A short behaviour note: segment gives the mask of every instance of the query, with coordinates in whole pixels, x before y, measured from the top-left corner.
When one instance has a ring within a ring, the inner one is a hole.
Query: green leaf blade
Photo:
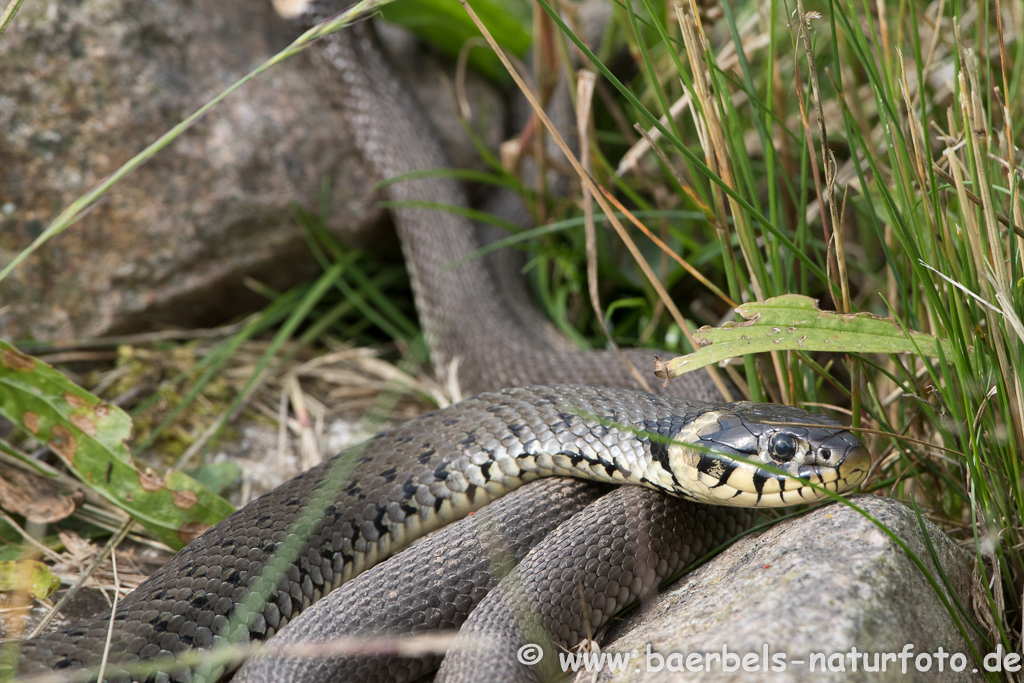
[[[164,477],[136,468],[127,444],[132,432],[131,419],[123,410],[107,403],[73,383],[52,367],[0,340],[0,413],[53,450],[77,477],[99,495],[133,516],[161,541],[175,549],[182,547],[199,533],[235,510],[231,504],[182,472],[169,471]]]
[[[722,361],[751,354],[785,350],[815,352],[903,354],[912,353],[935,357],[942,351],[948,354],[950,350],[948,341],[927,334],[906,331],[896,321],[867,313],[843,314],[821,310],[813,298],[800,295],[785,295],[764,301],[744,304],[735,309],[745,319],[739,322],[729,322],[718,328],[703,327],[695,333],[694,340],[702,346],[694,353],[671,360],[666,364],[670,378]]]

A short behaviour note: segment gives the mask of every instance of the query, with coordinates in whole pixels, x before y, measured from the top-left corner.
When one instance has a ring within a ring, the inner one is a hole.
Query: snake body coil
[[[323,595],[432,530],[457,519],[529,481],[546,476],[573,476],[601,482],[638,484],[694,500],[766,505],[820,499],[819,493],[758,465],[767,463],[841,492],[857,484],[867,472],[868,454],[850,433],[829,419],[792,408],[745,403],[717,405],[601,387],[552,385],[516,388],[480,395],[404,424],[301,475],[239,510],[188,546],[124,600],[117,611],[111,652],[118,667],[135,660],[173,658],[194,647],[207,649],[227,639],[238,643],[267,638]],[[25,642],[22,673],[98,664],[106,631],[105,618],[75,629]],[[764,417],[815,424],[799,428],[766,423]],[[249,591],[268,594],[266,601],[252,596]],[[281,579],[263,576],[268,567]],[[784,439],[787,447],[780,457],[778,445]]]

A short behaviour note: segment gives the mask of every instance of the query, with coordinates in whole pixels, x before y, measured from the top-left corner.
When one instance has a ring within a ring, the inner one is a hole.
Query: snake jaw
[[[676,436],[677,443],[669,447],[669,458],[674,476],[688,487],[695,498],[712,504],[751,507],[776,507],[813,502],[826,497],[826,493],[798,481],[803,478],[826,490],[841,493],[851,490],[865,479],[870,465],[870,455],[857,438],[840,424],[826,417],[795,408],[771,406],[772,415],[765,414],[769,408],[761,404],[743,402],[713,409],[693,418]]]

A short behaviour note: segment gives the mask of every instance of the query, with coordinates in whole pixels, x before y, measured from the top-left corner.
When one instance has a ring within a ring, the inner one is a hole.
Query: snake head
[[[827,495],[797,480],[805,479],[836,493],[848,492],[864,480],[871,463],[870,453],[851,432],[830,418],[788,406],[739,402],[708,410],[692,417],[673,437],[675,444],[668,447],[669,463],[675,478],[688,487],[698,500],[714,504],[750,507],[777,507],[818,501]],[[770,465],[775,471],[761,466]]]

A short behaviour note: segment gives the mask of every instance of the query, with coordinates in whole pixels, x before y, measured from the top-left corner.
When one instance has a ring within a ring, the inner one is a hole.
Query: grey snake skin
[[[551,478],[527,485],[483,508],[477,514],[451,524],[357,577],[309,608],[272,639],[263,654],[249,662],[233,677],[235,682],[296,680],[309,681],[345,680],[410,682],[438,668],[444,653],[433,652],[411,657],[385,651],[386,639],[457,629],[498,581],[562,523],[613,489],[569,478]],[[358,645],[373,638],[375,656],[352,654],[333,658],[313,650],[314,655],[289,655],[289,647],[304,645],[325,646],[342,638]]]
[[[762,470],[750,476],[703,455],[671,455],[669,447],[588,416],[597,416],[631,428],[679,439],[681,426],[702,425],[687,438],[731,443],[747,422],[739,413],[720,420],[717,391],[704,375],[675,379],[660,396],[640,392],[617,356],[607,351],[579,352],[557,338],[535,310],[505,301],[524,295],[523,285],[496,281],[486,260],[473,260],[453,269],[444,266],[478,247],[475,227],[447,212],[401,207],[392,212],[412,278],[416,303],[438,373],[448,372],[456,358],[458,383],[465,394],[492,391],[406,423],[299,476],[239,510],[188,546],[118,605],[107,679],[144,679],[149,673],[132,673],[132,663],[161,661],[153,680],[215,679],[234,667],[231,663],[196,669],[172,665],[175,658],[195,648],[267,639],[342,582],[350,611],[341,633],[396,633],[459,625],[503,571],[488,571],[495,550],[465,523],[426,538],[412,555],[397,555],[374,572],[356,577],[420,537],[541,476],[568,475],[612,483],[637,483],[688,496],[686,489],[665,485],[691,476],[713,489],[731,477],[756,484],[756,495],[786,486],[784,479]],[[499,509],[487,513],[506,534],[504,542],[524,567],[514,573],[531,599],[551,587],[540,622],[558,643],[573,647],[582,632],[578,604],[591,604],[588,616],[595,629],[619,608],[655,589],[659,581],[749,522],[749,509],[710,509],[641,488],[626,487],[598,499],[570,522],[578,526],[542,541],[540,531],[555,527],[604,491],[593,484],[537,482],[507,503],[520,522]],[[352,122],[362,152],[382,177],[447,165],[420,112],[382,58],[367,24],[325,38],[320,57]],[[101,657],[109,619],[100,617],[72,628],[22,643],[17,675],[57,672],[89,678]],[[437,657],[351,657],[322,665],[346,680],[409,680],[436,665]],[[789,409],[775,416],[820,424],[818,433],[801,432],[808,462],[820,463],[821,441],[838,438],[854,466],[829,480],[839,491],[859,481],[864,454],[848,434],[827,418]],[[387,188],[391,199],[467,203],[458,184],[445,178],[403,180]],[[499,639],[523,637],[515,617],[519,606],[497,605],[506,614]],[[532,495],[545,497],[542,525],[514,505]],[[492,658],[495,678],[480,668],[444,673],[504,681],[503,664]],[[417,594],[388,592],[402,574],[415,573]],[[272,680],[294,679],[302,667],[287,658]],[[433,575],[422,565],[443,550],[455,551],[460,562],[442,558]],[[626,351],[640,368],[650,367],[651,351]],[[736,406],[754,416],[775,415],[774,408]],[[756,443],[765,449],[765,433],[743,431]],[[310,4],[307,17],[324,17],[329,11]],[[384,596],[379,613],[367,605],[372,596]],[[818,465],[806,464],[798,474],[815,476]],[[574,593],[577,579],[584,582],[584,602]],[[457,655],[466,658],[477,648],[472,642]],[[537,671],[518,671],[507,675],[529,678]],[[437,610],[428,619],[421,605]],[[676,470],[680,456],[691,464]],[[551,567],[563,567],[557,582]],[[280,578],[263,574],[268,565]]]
[[[438,531],[398,555],[357,577],[305,611],[276,635],[265,652],[245,664],[232,681],[236,683],[270,683],[282,681],[414,681],[443,665],[435,680],[529,681],[553,672],[546,669],[532,670],[515,659],[521,645],[548,640],[526,637],[517,615],[528,615],[535,629],[545,629],[551,641],[567,649],[580,642],[584,619],[594,634],[621,608],[654,592],[659,583],[734,537],[754,520],[754,510],[693,504],[642,487],[622,486],[599,498],[604,490],[587,482],[554,478],[529,484],[481,510],[491,517],[483,523],[470,517]],[[389,649],[386,639],[460,628],[456,643],[445,653],[405,654],[396,651],[399,639]],[[342,642],[362,650],[338,657],[316,647]],[[504,576],[514,563],[495,563],[494,559],[512,555],[519,563],[512,575]],[[299,645],[314,648],[300,653],[288,649]],[[557,661],[549,648],[544,660]],[[565,512],[577,512],[561,525]],[[585,586],[582,601],[576,587]]]

